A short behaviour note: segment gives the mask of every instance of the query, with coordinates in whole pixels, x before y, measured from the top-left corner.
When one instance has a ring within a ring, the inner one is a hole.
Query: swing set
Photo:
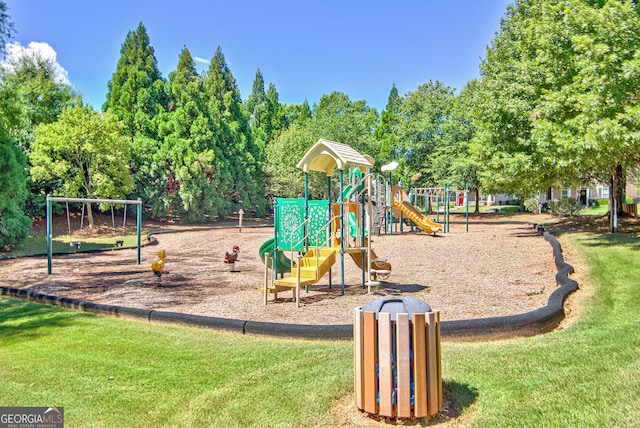
[[[137,236],[137,264],[141,264],[141,242],[142,206],[141,199],[132,200],[99,199],[77,198],[53,197],[47,194],[46,203],[47,255],[48,263],[47,272],[50,276],[52,272],[52,258],[53,254],[52,231],[52,202],[64,202],[66,207],[66,214],[67,220],[69,245],[77,250],[80,250],[81,242],[73,242],[71,239],[71,220],[70,216],[69,203],[82,203],[82,211],[80,229],[82,229],[84,225],[85,208],[87,203],[96,203],[111,204],[111,209],[112,227],[115,228],[115,216],[113,206],[115,204],[124,204],[124,210],[123,228],[126,228],[127,216],[127,209],[128,205],[133,205],[137,206],[136,226]],[[124,239],[117,239],[115,243],[115,247],[122,247],[124,243]]]
[[[469,187],[467,183],[464,190],[453,189],[445,183],[444,187],[421,188],[413,187],[410,191],[410,200],[412,204],[422,208],[425,214],[435,211],[435,218],[437,223],[440,223],[440,214],[443,214],[443,232],[448,234],[450,226],[450,204],[452,200],[459,206],[464,206],[465,210],[465,218],[466,230],[468,233],[469,227]]]

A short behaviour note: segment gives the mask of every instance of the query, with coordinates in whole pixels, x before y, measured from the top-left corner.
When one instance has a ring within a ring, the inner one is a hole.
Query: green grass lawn
[[[101,317],[5,298],[0,298],[0,404],[7,406],[64,406],[67,426],[282,426],[332,426],[337,424],[331,411],[334,400],[353,394],[352,344],[348,342],[317,342],[255,337]],[[442,343],[442,369],[445,386],[462,414],[458,426],[523,427],[566,427],[639,426],[640,415],[640,241],[635,235],[597,236],[582,233],[568,236],[590,269],[589,282],[595,291],[582,307],[583,318],[566,329],[534,337],[481,343]]]
[[[608,213],[608,203],[609,203],[608,199],[599,199],[595,200],[595,204],[591,206],[587,207],[578,214],[580,215],[585,215],[602,216]]]
[[[113,233],[90,236],[54,236],[52,240],[53,247],[52,250],[54,254],[60,254],[76,252],[75,248],[69,245],[71,243],[80,242],[80,251],[88,251],[102,249],[109,249],[116,248],[116,240],[124,240],[123,247],[136,247],[137,243],[137,238],[135,229],[128,230],[120,234]],[[47,249],[46,244],[46,234],[35,234],[31,233],[25,240],[20,243],[10,252],[0,252],[0,256],[11,256],[42,255],[46,254]],[[147,231],[141,235],[141,242],[145,243]]]
[[[95,316],[4,298],[0,302],[0,399],[3,406],[64,406],[67,426],[117,427],[172,426],[313,426],[318,417],[328,411],[334,400],[350,389],[352,382],[352,348],[349,342],[311,342],[251,337],[199,329],[155,325]]]
[[[587,304],[587,313],[580,322],[565,330],[535,337],[490,343],[466,344],[445,344],[443,355],[443,374],[464,387],[461,401],[471,403],[464,411],[463,421],[475,426],[587,426],[591,427],[612,426],[637,426],[640,419],[640,301],[640,260],[637,255],[640,245],[638,239],[605,236],[597,237],[577,235],[572,240],[591,266],[590,282],[595,286],[595,294]]]

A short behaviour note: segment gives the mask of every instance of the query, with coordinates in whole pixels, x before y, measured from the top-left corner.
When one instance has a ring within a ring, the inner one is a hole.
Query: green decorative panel
[[[279,250],[291,250],[300,251],[304,250],[304,235],[305,231],[303,226],[305,215],[305,202],[303,198],[278,198],[275,205],[276,209],[277,245]],[[329,232],[321,232],[319,237],[318,232],[322,230],[329,218],[328,210],[329,205],[327,200],[312,200],[308,202],[309,214],[309,246],[323,245],[327,239]]]
[[[275,203],[276,209],[277,245],[279,250],[292,250],[301,251],[304,247],[304,229],[303,225],[304,219],[304,199],[300,198],[278,198]]]
[[[325,246],[329,232],[325,226],[329,219],[329,208],[328,200],[311,200],[309,203],[309,245],[312,246],[320,245]],[[320,235],[317,233],[320,231]]]

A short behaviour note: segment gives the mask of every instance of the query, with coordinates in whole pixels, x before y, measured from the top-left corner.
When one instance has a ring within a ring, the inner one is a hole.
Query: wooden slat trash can
[[[438,311],[432,311],[429,305],[422,301],[411,297],[381,298],[355,310],[354,337],[354,363],[355,397],[357,407],[367,413],[384,417],[400,419],[427,418],[436,415],[442,407],[442,390],[440,340],[440,320]]]

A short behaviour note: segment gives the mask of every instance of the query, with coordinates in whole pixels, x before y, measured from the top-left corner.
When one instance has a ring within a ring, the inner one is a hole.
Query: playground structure
[[[434,236],[439,232],[450,233],[450,212],[452,201],[455,206],[465,208],[465,217],[466,231],[468,231],[469,221],[468,199],[469,189],[461,190],[453,189],[446,184],[442,187],[418,188],[411,188],[408,193],[399,185],[390,185],[383,178],[378,177],[379,187],[376,193],[378,195],[376,207],[380,223],[376,223],[376,234],[382,234],[404,233],[404,224],[408,225],[413,232],[415,226]],[[434,214],[435,222],[429,218],[428,214]]]
[[[453,200],[456,206],[464,206],[466,214],[466,228],[468,232],[469,219],[468,202],[468,187],[464,190],[456,190],[445,184],[443,187],[421,188],[411,188],[408,194],[399,184],[394,185],[390,171],[397,167],[397,163],[393,162],[381,168],[390,172],[387,180],[384,175],[379,174],[372,182],[371,197],[373,201],[373,231],[377,234],[383,234],[404,233],[404,225],[406,221],[412,232],[416,226],[428,234],[435,235],[440,232],[448,234],[450,225],[450,205]],[[427,215],[435,213],[435,221],[431,220]],[[439,221],[442,213],[442,222]]]
[[[137,236],[137,264],[141,264],[141,236],[142,214],[142,204],[141,199],[133,200],[100,199],[78,198],[54,197],[48,194],[46,198],[46,235],[47,257],[48,262],[47,269],[47,274],[51,276],[52,270],[53,242],[53,236],[52,217],[53,213],[52,206],[53,202],[62,202],[66,203],[67,223],[70,240],[71,232],[69,209],[69,203],[83,203],[83,208],[81,222],[84,220],[84,209],[87,204],[95,203],[100,204],[111,204],[112,223],[115,225],[115,221],[113,211],[113,204],[121,204],[125,206],[123,227],[126,227],[126,208],[129,204],[137,206],[136,226]],[[69,245],[77,250],[81,247],[81,242],[70,242]],[[122,247],[124,242],[121,238],[115,241],[114,247]]]
[[[455,206],[464,206],[465,210],[465,219],[466,231],[468,231],[469,223],[469,194],[468,183],[463,190],[453,189],[446,184],[442,187],[416,188],[412,188],[409,193],[408,199],[410,204],[417,208],[421,207],[425,216],[429,213],[435,212],[435,222],[439,224],[442,213],[442,219],[443,233],[448,233],[450,225],[450,209],[451,201],[454,201]]]
[[[304,171],[305,183],[304,198],[277,198],[274,202],[274,237],[263,244],[260,249],[260,256],[265,265],[264,300],[266,305],[267,294],[290,290],[294,291],[296,306],[300,304],[300,288],[315,284],[328,273],[331,287],[331,269],[338,259],[341,276],[341,291],[344,295],[344,257],[348,254],[362,271],[362,286],[378,285],[377,279],[389,276],[392,267],[385,259],[380,259],[370,245],[369,233],[373,228],[372,220],[374,215],[372,191],[374,175],[369,172],[375,162],[369,155],[362,155],[349,146],[336,142],[320,139],[305,155],[297,166]],[[310,171],[324,172],[327,176],[328,196],[327,200],[308,200],[308,175]],[[335,167],[339,173],[339,201],[331,202],[331,178]],[[344,170],[351,166],[350,183],[344,188]],[[294,254],[291,259],[285,256],[284,251]],[[292,273],[289,277],[283,277],[286,272]],[[273,275],[269,275],[269,269],[273,270]]]
[[[422,213],[412,205],[409,197],[400,186],[393,186],[393,204],[391,208],[401,210],[400,218],[405,215],[415,224],[427,233],[435,235],[438,232],[443,231],[443,226],[430,220],[427,215]]]

